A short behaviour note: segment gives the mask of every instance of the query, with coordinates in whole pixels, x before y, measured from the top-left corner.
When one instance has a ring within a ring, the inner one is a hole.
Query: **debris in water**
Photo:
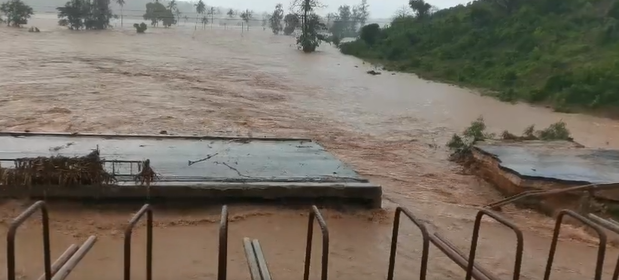
[[[117,182],[113,175],[105,171],[104,164],[99,155],[99,150],[97,149],[85,156],[76,157],[55,156],[51,157],[19,158],[14,160],[15,168],[0,168],[0,176],[3,185],[23,185],[27,186],[38,185],[54,185],[61,186],[84,185],[109,184]]]
[[[158,133],[162,135],[166,135],[169,133],[165,130],[162,130]]]
[[[189,160],[188,162],[188,166],[190,166],[196,163],[202,162],[210,159],[219,154],[220,153],[214,153],[216,154],[208,155],[207,157],[197,160],[193,161]]]
[[[49,151],[56,152],[57,152],[62,149],[67,148],[73,145],[74,143],[75,142],[71,142],[69,143],[68,143],[64,145],[53,147],[49,149]]]
[[[135,182],[140,184],[141,185],[151,186],[150,185],[151,183],[156,181],[160,179],[157,173],[151,168],[149,159],[148,159],[142,163],[139,167],[141,170],[139,174],[135,176]]]
[[[366,73],[372,75],[381,75],[381,72],[378,72],[374,70],[369,70],[371,71],[367,71]]]

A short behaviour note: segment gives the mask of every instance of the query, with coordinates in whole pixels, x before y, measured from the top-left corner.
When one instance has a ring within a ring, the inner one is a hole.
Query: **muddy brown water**
[[[41,29],[41,33],[28,33],[26,29],[0,28],[0,129],[12,131],[96,132],[121,133],[157,133],[162,129],[174,134],[196,134],[309,137],[315,139],[370,180],[383,186],[385,195],[384,209],[377,211],[324,211],[331,230],[330,279],[385,279],[392,215],[396,204],[407,207],[463,250],[468,250],[476,206],[499,199],[499,195],[490,187],[471,176],[462,175],[459,167],[447,161],[443,145],[452,133],[459,131],[481,114],[491,129],[498,132],[504,129],[519,132],[532,123],[541,127],[563,119],[579,142],[592,147],[619,147],[619,122],[590,116],[561,114],[524,104],[513,105],[480,96],[466,89],[422,80],[412,75],[386,72],[377,76],[366,75],[371,66],[325,45],[316,54],[304,55],[291,46],[295,39],[271,34],[258,28],[242,34],[239,29],[214,27],[195,31],[191,24],[170,29],[155,28],[140,36],[129,28],[95,32],[72,32],[55,26],[55,15],[42,15],[30,22]],[[302,277],[306,211],[274,207],[231,206],[229,279],[249,279],[240,239],[245,236],[260,238],[275,279],[298,279]],[[215,279],[218,210],[167,210],[156,212],[155,279]],[[106,209],[68,205],[51,205],[53,248],[55,258],[70,244],[82,242],[91,234],[99,235],[98,243],[71,275],[70,279],[119,279],[122,275],[122,228],[134,210],[125,207]],[[525,230],[525,256],[521,279],[542,279],[553,221],[534,212],[507,207],[503,213]],[[565,226],[553,274],[554,279],[592,279],[596,251],[594,239],[577,227]],[[511,277],[515,237],[508,231],[494,222],[484,222],[478,260],[504,279]],[[20,279],[36,279],[42,272],[40,229],[36,220],[19,229],[17,267]],[[413,227],[404,223],[395,279],[416,279],[419,270],[420,236]],[[464,272],[433,248],[429,270],[430,279],[463,279]],[[136,231],[133,275],[144,278],[144,228]],[[26,202],[10,201],[1,205],[0,220],[4,232],[11,219],[26,206]],[[605,274],[611,274],[617,250],[609,248]],[[0,253],[0,278],[5,276],[5,255]],[[320,249],[314,251],[317,262]]]

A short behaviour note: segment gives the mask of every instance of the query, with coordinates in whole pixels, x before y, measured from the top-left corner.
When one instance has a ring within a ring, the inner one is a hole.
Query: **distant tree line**
[[[619,8],[619,0],[480,0],[442,10],[438,10],[424,0],[409,0],[409,7],[399,12],[388,27],[368,26],[363,28],[359,40],[344,44],[340,48],[343,53],[375,61],[380,61],[388,69],[413,72],[423,76],[484,89],[486,93],[505,101],[513,102],[521,100],[553,107],[558,111],[566,112],[588,110],[618,116],[619,100]]]
[[[10,0],[5,2],[0,5],[0,12],[4,13],[5,18],[0,17],[0,22],[6,22],[7,26],[19,27],[28,23],[28,19],[34,14],[33,9],[22,1],[20,0]]]

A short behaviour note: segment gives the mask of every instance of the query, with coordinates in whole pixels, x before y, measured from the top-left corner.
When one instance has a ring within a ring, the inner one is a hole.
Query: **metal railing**
[[[522,258],[524,246],[523,235],[522,231],[513,223],[498,214],[486,209],[482,209],[477,213],[473,233],[468,261],[468,265],[465,280],[471,280],[474,266],[481,222],[482,218],[485,216],[491,217],[498,222],[513,230],[516,235],[517,243],[516,252],[513,275],[513,280],[517,280],[520,278],[520,274],[522,262]]]
[[[96,241],[96,236],[91,236],[80,246],[70,245],[60,257],[52,264],[51,262],[50,241],[49,218],[48,210],[44,201],[37,201],[13,220],[9,227],[7,235],[7,280],[16,280],[16,270],[15,241],[17,233],[17,229],[35,213],[40,210],[41,214],[43,235],[44,274],[37,279],[41,280],[65,280],[69,275],[94,245]]]
[[[16,275],[15,268],[16,264],[15,255],[15,240],[18,228],[29,218],[36,212],[40,210],[42,222],[43,240],[44,262],[44,266],[45,280],[51,280],[52,276],[51,262],[50,243],[49,218],[47,207],[44,201],[38,201],[28,208],[12,221],[9,227],[7,235],[7,280],[16,280]]]
[[[516,248],[512,280],[519,280],[522,262],[524,241],[523,233],[516,225],[500,215],[488,209],[482,209],[477,213],[474,225],[470,249],[467,256],[448,240],[437,233],[430,233],[424,222],[414,216],[412,212],[403,207],[397,207],[394,217],[387,275],[387,280],[394,280],[400,226],[402,214],[415,224],[421,233],[422,251],[419,279],[426,280],[429,261],[429,250],[431,243],[466,272],[465,280],[498,280],[499,278],[486,269],[475,263],[482,218],[486,215],[509,228],[516,234]],[[37,211],[41,211],[43,234],[44,273],[38,280],[63,280],[84,256],[94,244],[96,237],[92,236],[80,247],[72,245],[51,265],[49,217],[46,205],[43,201],[38,201],[23,212],[10,224],[7,235],[7,280],[16,280],[15,240],[18,228]],[[563,210],[558,214],[543,279],[549,280],[562,224],[566,216],[572,218],[593,229],[599,236],[599,246],[593,280],[601,280],[607,242],[606,229],[619,234],[619,223],[592,215],[586,217],[570,210]],[[146,280],[153,280],[153,209],[147,203],[131,218],[125,230],[124,238],[124,280],[131,280],[131,243],[133,230],[141,219],[146,215]],[[317,222],[322,233],[321,280],[328,280],[329,250],[329,229],[323,216],[316,206],[312,206],[309,212],[303,279],[309,280],[312,254],[314,223]],[[227,280],[229,215],[228,208],[225,204],[221,210],[219,228],[218,268],[217,280]],[[619,280],[619,259],[618,257],[612,280]]]
[[[133,229],[145,214],[147,218],[146,227],[147,234],[146,241],[146,280],[152,280],[153,243],[153,211],[149,204],[145,204],[131,219],[125,230],[124,235],[124,280],[131,280],[131,242]]]
[[[602,280],[603,267],[605,256],[607,237],[602,227],[593,221],[571,210],[561,210],[557,217],[550,249],[544,276],[544,280],[549,280],[550,278],[552,267],[558,243],[558,240],[562,224],[565,216],[569,216],[579,221],[585,225],[593,229],[598,234],[599,240],[598,254],[596,262],[596,268],[593,280]]]
[[[305,261],[304,272],[304,280],[309,280],[310,270],[312,249],[314,220],[318,221],[322,234],[322,246],[321,269],[321,280],[327,280],[328,278],[329,245],[329,231],[326,223],[322,215],[316,206],[312,206],[309,214],[308,223],[308,227],[306,247]]]
[[[228,216],[228,209],[227,205],[222,206],[220,222],[219,235],[219,243],[218,266],[218,275],[217,280],[227,280],[227,264],[228,242],[228,225],[229,221]]]

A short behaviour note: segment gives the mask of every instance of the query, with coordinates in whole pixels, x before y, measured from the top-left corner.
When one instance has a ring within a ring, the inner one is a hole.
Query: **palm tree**
[[[202,0],[198,0],[200,1],[196,4],[195,5],[197,14],[196,19],[196,26],[197,28],[197,24],[199,16],[200,15],[204,13],[206,9],[206,7],[203,1]]]
[[[249,22],[253,17],[253,11],[246,9],[246,11],[242,13],[241,14],[240,16],[242,20],[246,23],[247,27],[247,30],[249,30]]]
[[[205,29],[206,23],[207,25],[209,21],[207,16],[203,16],[202,21],[201,19],[202,26],[203,24],[203,29]]]
[[[176,0],[171,0],[168,4],[167,8],[171,11],[175,13],[177,21],[180,21],[180,16],[181,12],[178,9],[177,5]]]
[[[167,8],[173,11],[177,8],[177,5],[176,0],[172,0],[168,3],[168,7]]]
[[[211,16],[211,28],[212,28],[214,21],[214,14],[216,13],[216,9],[213,7],[212,7],[208,10],[207,14]]]
[[[123,9],[125,2],[125,0],[116,0],[117,4],[119,4],[121,8],[121,28],[123,25]]]
[[[182,14],[178,8],[175,10],[175,12],[178,24],[179,23],[180,23],[181,16]]]

